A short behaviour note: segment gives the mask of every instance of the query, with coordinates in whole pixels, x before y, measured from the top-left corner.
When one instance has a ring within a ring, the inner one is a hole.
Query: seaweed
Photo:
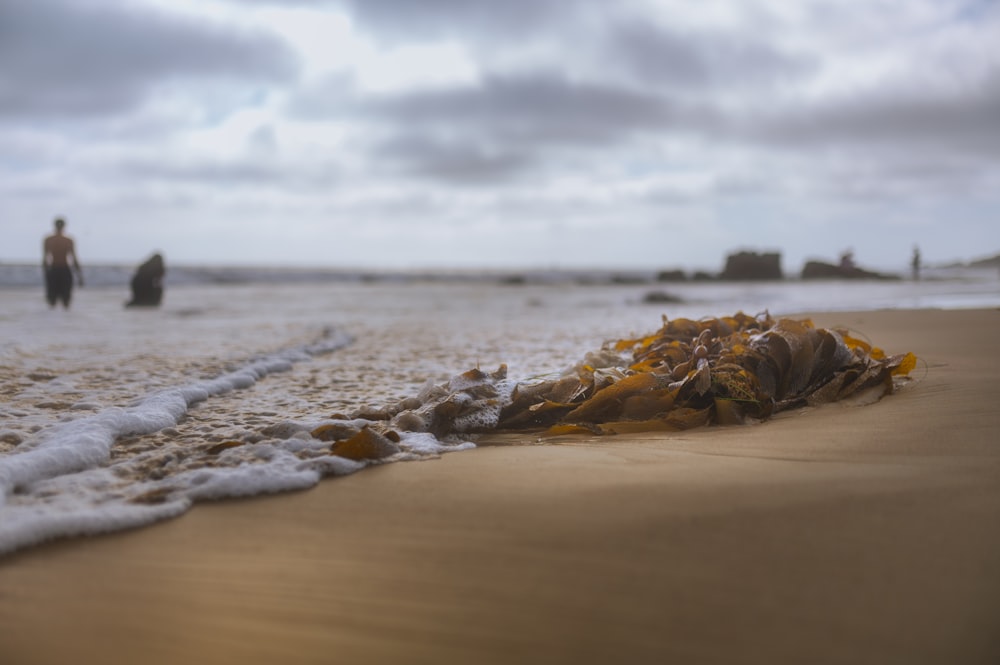
[[[583,362],[575,368],[575,376],[515,388],[510,403],[502,409],[496,429],[547,428],[547,436],[579,432],[602,434],[665,430],[683,430],[710,424],[739,424],[762,421],[785,409],[840,400],[872,388],[888,393],[915,368],[917,358],[911,353],[889,356],[883,351],[841,329],[816,328],[810,319],[773,319],[767,313],[753,317],[739,312],[733,316],[698,320],[665,318],[657,333],[634,339],[624,339],[605,344],[604,350],[624,354],[623,368],[599,369]]]
[[[653,334],[608,342],[559,377],[512,382],[504,364],[491,374],[475,368],[456,376],[444,385],[427,385],[420,395],[380,409],[361,409],[350,422],[338,418],[313,429],[312,437],[333,442],[332,453],[353,459],[380,460],[407,448],[397,432],[426,432],[441,440],[460,438],[477,432],[540,431],[544,437],[569,434],[606,435],[655,431],[679,431],[713,424],[734,425],[761,422],[784,410],[864,396],[859,402],[871,401],[894,391],[916,366],[917,358],[911,353],[890,355],[847,330],[817,328],[810,319],[773,319],[767,312],[753,317],[740,312],[732,316],[696,320],[663,318],[661,328]]]

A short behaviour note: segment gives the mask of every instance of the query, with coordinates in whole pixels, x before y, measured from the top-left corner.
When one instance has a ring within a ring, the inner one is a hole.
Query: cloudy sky
[[[101,0],[0,0],[0,261],[40,261],[41,239],[57,215],[65,216],[83,262],[138,262],[157,249],[175,263],[258,264],[367,267],[674,267],[720,269],[728,250],[782,250],[788,274],[812,257],[832,259],[849,247],[863,266],[904,269],[916,243],[928,262],[982,257],[1000,252],[1000,5],[996,0],[704,0]]]

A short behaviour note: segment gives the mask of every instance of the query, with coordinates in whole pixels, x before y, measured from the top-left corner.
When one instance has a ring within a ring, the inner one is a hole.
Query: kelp
[[[656,431],[679,431],[712,424],[732,425],[764,421],[779,412],[796,407],[822,404],[853,397],[875,399],[893,391],[915,367],[918,359],[911,352],[892,356],[844,329],[817,328],[810,319],[774,319],[767,313],[751,317],[741,312],[731,316],[696,320],[663,318],[661,329],[646,336],[610,341],[562,375],[552,379],[510,382],[505,364],[490,374],[477,368],[457,375],[444,385],[428,385],[419,395],[389,407],[359,411],[354,421],[334,420],[313,429],[312,437],[333,442],[332,453],[355,459],[377,460],[399,452],[399,432],[427,432],[442,440],[485,431],[535,430],[548,437],[570,434],[603,435]]]
[[[916,367],[916,358],[911,352],[892,356],[843,330],[816,328],[811,320],[772,319],[767,313],[754,317],[739,312],[735,316],[698,320],[665,318],[658,332],[635,339],[621,339],[605,345],[604,349],[627,355],[619,378],[607,381],[617,373],[583,363],[577,366],[575,376],[516,389],[509,404],[502,409],[496,429],[546,428],[548,436],[584,432],[598,434],[688,429],[709,424],[736,424],[764,420],[785,409],[840,400],[873,388],[887,394]]]
[[[348,438],[335,442],[331,448],[331,453],[343,457],[357,461],[362,460],[377,460],[389,457],[400,452],[399,442],[400,438],[396,433],[391,431],[384,434],[379,433],[369,427],[363,427],[360,431]]]

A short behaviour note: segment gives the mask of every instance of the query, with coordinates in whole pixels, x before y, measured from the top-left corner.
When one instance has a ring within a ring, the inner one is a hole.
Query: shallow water
[[[0,290],[0,554],[51,538],[134,527],[182,513],[195,501],[309,487],[323,476],[355,472],[365,464],[330,455],[329,444],[308,436],[314,427],[419,394],[428,383],[439,384],[474,366],[491,371],[505,362],[512,380],[558,374],[606,341],[652,332],[659,327],[662,315],[697,317],[768,310],[775,315],[811,310],[842,310],[893,307],[1000,306],[1000,290],[994,277],[881,283],[658,284],[592,285],[561,283],[507,286],[485,281],[372,283],[192,285],[169,288],[163,308],[151,310],[123,309],[123,291],[113,288],[78,289],[71,311],[47,310],[39,293],[26,289]],[[391,460],[425,458],[474,445],[467,439],[438,441],[427,435],[406,435]],[[667,291],[684,299],[683,304],[643,305],[649,291]]]

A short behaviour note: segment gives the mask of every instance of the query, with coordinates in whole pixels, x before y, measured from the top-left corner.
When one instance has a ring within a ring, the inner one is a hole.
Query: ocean
[[[88,286],[75,290],[71,310],[50,310],[44,302],[39,267],[0,265],[0,555],[50,540],[134,528],[183,514],[196,502],[309,488],[324,478],[353,473],[372,463],[427,459],[475,447],[476,435],[403,432],[388,455],[376,461],[332,455],[329,438],[315,433],[362,426],[392,405],[406,404],[413,410],[463,379],[454,378],[475,367],[488,373],[507,366],[503,386],[560,375],[609,341],[656,332],[664,318],[693,318],[768,311],[774,317],[812,311],[845,311],[896,308],[976,308],[1000,306],[1000,280],[994,270],[926,270],[921,281],[660,282],[654,272],[379,273],[261,269],[171,268],[161,308],[127,309],[129,269],[122,267],[87,268]]]

